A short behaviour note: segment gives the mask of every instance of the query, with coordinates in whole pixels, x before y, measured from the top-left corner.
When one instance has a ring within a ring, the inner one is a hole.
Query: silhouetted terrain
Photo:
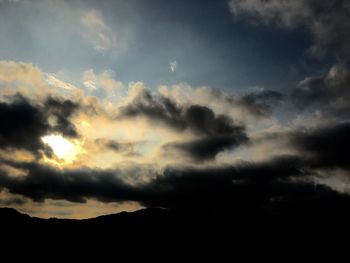
[[[2,234],[9,233],[8,240],[15,238],[18,234],[25,237],[27,244],[34,237],[45,243],[48,240],[65,238],[65,246],[75,247],[76,244],[107,243],[115,249],[119,245],[134,247],[137,243],[140,247],[149,246],[154,248],[156,244],[167,247],[170,241],[179,240],[179,245],[185,245],[191,247],[196,244],[211,245],[217,245],[221,247],[224,244],[233,248],[237,245],[246,249],[255,246],[259,247],[264,246],[268,248],[273,244],[284,247],[284,241],[291,242],[296,239],[298,244],[303,243],[307,248],[311,243],[335,240],[338,234],[346,235],[349,231],[347,218],[348,212],[341,211],[336,206],[331,209],[326,203],[323,209],[298,206],[281,209],[268,209],[258,213],[237,211],[242,214],[224,213],[214,213],[202,211],[178,211],[153,208],[145,209],[130,213],[123,212],[85,220],[41,219],[22,214],[13,209],[5,208],[0,208],[0,225]]]
[[[43,219],[29,216],[10,208],[0,208],[0,223],[19,224],[58,225],[62,224],[75,225],[107,225],[114,224],[123,227],[137,227],[144,228],[154,226],[166,226],[197,225],[201,224],[212,225],[219,225],[223,226],[231,224],[233,222],[245,222],[255,220],[259,218],[263,221],[275,221],[274,217],[276,218],[285,217],[304,218],[308,217],[322,219],[332,216],[333,218],[340,217],[346,217],[350,215],[350,204],[348,198],[340,199],[336,198],[336,200],[324,199],[326,200],[309,200],[306,202],[296,200],[292,202],[285,202],[280,204],[256,208],[249,206],[249,208],[238,207],[234,209],[207,209],[193,210],[189,209],[185,210],[175,210],[156,208],[149,208],[130,213],[124,212],[83,220],[63,219],[52,218],[48,219]]]

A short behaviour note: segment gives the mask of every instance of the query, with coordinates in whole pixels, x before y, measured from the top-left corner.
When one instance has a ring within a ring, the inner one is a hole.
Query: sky
[[[133,211],[147,207],[159,207],[171,209],[244,210],[253,207],[275,207],[297,201],[324,200],[341,203],[350,195],[350,160],[347,153],[350,143],[350,3],[346,0],[167,0],[103,0],[0,0],[0,207],[11,207],[33,216],[82,219],[124,211]]]

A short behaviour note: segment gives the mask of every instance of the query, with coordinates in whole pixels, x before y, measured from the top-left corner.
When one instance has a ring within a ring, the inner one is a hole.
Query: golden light
[[[73,162],[78,154],[82,152],[80,146],[66,139],[60,135],[48,135],[50,136],[41,137],[43,142],[51,147],[57,157],[64,160],[65,162],[69,163]]]

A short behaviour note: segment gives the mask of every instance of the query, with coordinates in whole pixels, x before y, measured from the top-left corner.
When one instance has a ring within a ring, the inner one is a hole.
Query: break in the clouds
[[[350,75],[349,64],[349,3],[342,0],[323,1],[225,0],[203,2],[200,11],[196,1],[116,1],[94,1],[29,1],[0,1],[0,32],[4,40],[0,44],[0,206],[10,206],[32,215],[51,217],[83,218],[122,211],[131,211],[146,207],[159,207],[184,211],[205,211],[212,214],[258,215],[267,214],[348,214],[350,189],[350,161],[347,154],[349,146]],[[180,71],[177,61],[182,61]],[[11,21],[9,28],[4,21]]]

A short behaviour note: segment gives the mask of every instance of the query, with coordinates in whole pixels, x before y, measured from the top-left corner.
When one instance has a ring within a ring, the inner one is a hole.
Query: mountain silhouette
[[[265,221],[276,222],[282,217],[302,218],[313,217],[324,218],[335,217],[341,217],[346,218],[350,215],[348,198],[345,202],[341,203],[326,199],[327,200],[314,200],[307,203],[301,202],[289,202],[279,206],[256,207],[254,210],[251,206],[245,208],[239,207],[228,209],[216,208],[208,209],[183,209],[179,210],[173,209],[151,208],[147,208],[132,212],[124,212],[100,216],[98,217],[80,220],[74,219],[60,219],[56,218],[44,219],[23,214],[12,208],[0,208],[0,223],[16,224],[63,225],[109,225],[111,224],[123,227],[128,227],[145,228],[155,226],[168,226],[175,225],[194,226],[202,224],[209,225],[227,226],[235,222],[245,222],[252,221],[259,218],[261,222]],[[301,220],[297,218],[295,221]]]
[[[43,219],[27,215],[10,208],[0,208],[0,222],[3,232],[9,232],[11,237],[15,237],[14,233],[25,233],[27,237],[36,236],[43,240],[49,240],[53,237],[65,237],[69,235],[68,243],[73,244],[78,242],[89,243],[94,235],[95,240],[107,240],[106,237],[112,238],[116,242],[132,245],[136,242],[144,244],[148,244],[152,239],[156,239],[158,244],[167,245],[165,241],[174,238],[187,242],[190,247],[193,242],[206,242],[210,236],[212,241],[221,240],[223,236],[234,244],[251,243],[254,235],[254,242],[260,244],[266,244],[265,237],[272,237],[276,240],[297,238],[307,235],[305,242],[321,240],[326,236],[332,236],[336,233],[347,233],[348,229],[347,213],[343,213],[344,217],[331,213],[326,204],[325,210],[321,213],[317,209],[311,213],[309,208],[297,207],[289,207],[286,212],[279,210],[272,211],[268,209],[263,213],[255,213],[235,214],[229,213],[223,214],[206,211],[184,211],[155,208],[148,208],[133,212],[124,212],[80,220],[70,219],[59,219],[55,218]]]

